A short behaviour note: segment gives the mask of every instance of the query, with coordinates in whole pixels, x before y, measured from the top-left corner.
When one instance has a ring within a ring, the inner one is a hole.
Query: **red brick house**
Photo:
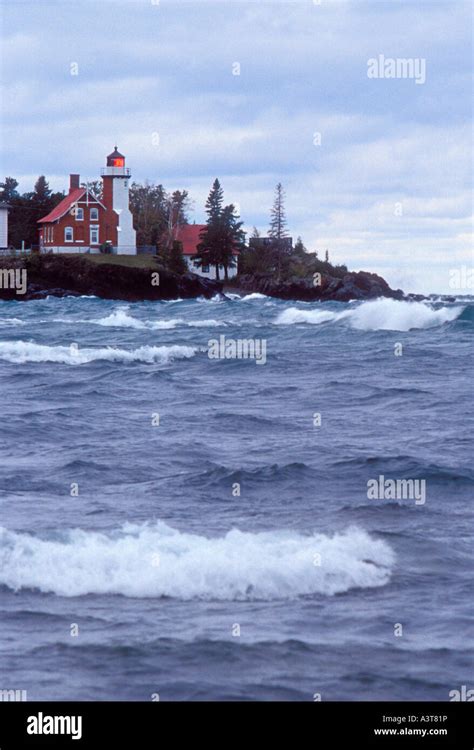
[[[69,193],[49,214],[39,220],[40,228],[40,248],[45,251],[60,253],[72,253],[85,252],[98,253],[101,244],[109,242],[117,254],[136,254],[136,234],[133,228],[133,221],[129,206],[128,186],[130,177],[130,170],[125,167],[125,158],[116,148],[107,158],[107,166],[102,170],[103,190],[103,197],[100,201],[86,187],[80,187],[80,174],[70,174]]]

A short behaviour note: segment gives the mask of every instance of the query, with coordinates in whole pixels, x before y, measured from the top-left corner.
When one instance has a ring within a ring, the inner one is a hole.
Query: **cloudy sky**
[[[96,179],[107,155],[117,142],[136,181],[160,182],[168,189],[187,188],[195,204],[191,220],[204,221],[203,205],[213,178],[220,177],[227,201],[238,204],[247,229],[255,225],[266,233],[275,184],[280,180],[285,187],[289,233],[302,236],[308,249],[328,250],[333,261],[344,262],[352,269],[374,270],[407,291],[449,292],[450,269],[472,265],[472,227],[471,72],[473,3],[469,0],[298,0],[286,1],[236,0],[1,0],[3,117],[0,124],[2,172],[19,180],[21,190],[31,190],[37,176],[45,173],[53,189],[66,190],[69,172],[80,172],[83,179]],[[410,59],[426,66],[426,78],[368,78],[368,59]]]

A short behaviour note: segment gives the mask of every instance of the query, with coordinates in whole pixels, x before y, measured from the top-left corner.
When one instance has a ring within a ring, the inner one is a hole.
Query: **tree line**
[[[342,276],[347,270],[346,266],[332,266],[326,249],[324,261],[318,258],[317,252],[308,252],[300,236],[293,247],[288,235],[285,207],[285,193],[281,182],[276,185],[267,236],[263,242],[260,232],[254,227],[247,244],[242,222],[233,203],[224,205],[224,191],[217,177],[211,187],[205,206],[207,217],[194,258],[200,267],[214,266],[218,280],[222,269],[224,278],[228,280],[229,270],[235,267],[238,256],[238,273],[259,274],[270,274],[281,280],[293,277],[304,277],[315,271],[335,273]],[[163,265],[177,273],[185,273],[187,269],[179,239],[179,229],[188,223],[192,203],[187,190],[167,191],[162,184],[133,182],[130,188],[130,206],[137,235],[137,245],[154,248]],[[51,211],[64,197],[64,193],[51,191],[45,176],[41,174],[35,183],[33,191],[20,194],[17,189],[19,183],[15,178],[7,177],[0,185],[0,201],[10,204],[8,244],[13,248],[38,246],[38,220]],[[102,182],[97,180],[86,184],[92,194],[102,200]]]

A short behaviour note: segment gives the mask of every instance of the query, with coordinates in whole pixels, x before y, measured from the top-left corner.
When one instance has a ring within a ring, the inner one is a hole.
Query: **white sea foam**
[[[12,317],[14,318],[0,318],[0,326],[16,326],[25,325],[25,322],[20,319],[16,318]]]
[[[49,362],[71,365],[77,365],[89,363],[98,360],[129,362],[139,361],[148,363],[167,364],[175,359],[190,358],[198,351],[195,347],[175,345],[163,346],[144,346],[131,350],[122,349],[113,347],[93,348],[81,348],[74,344],[67,346],[51,346],[25,341],[9,341],[0,343],[0,359],[16,364]]]
[[[285,310],[280,313],[275,321],[276,324],[281,325],[289,325],[299,323],[305,323],[314,325],[318,325],[323,323],[335,321],[343,317],[347,317],[349,314],[348,312],[338,313],[332,311],[310,310],[301,310],[293,307]]]
[[[351,589],[384,586],[389,580],[395,558],[391,548],[383,541],[371,538],[365,531],[353,528],[331,537],[323,534],[303,535],[293,531],[276,531],[253,533],[234,530],[219,538],[210,538],[173,529],[163,522],[150,525],[126,525],[119,531],[107,534],[76,529],[64,533],[60,541],[12,532],[0,527],[0,583],[14,590],[36,589],[62,596],[79,596],[89,594],[120,594],[131,597],[169,597],[186,600],[194,598],[228,600],[263,599],[288,599],[303,595],[342,593]]]
[[[75,324],[98,325],[104,327],[130,328],[140,330],[165,330],[175,328],[179,326],[198,327],[212,327],[225,326],[225,323],[213,319],[201,320],[191,320],[187,321],[180,318],[176,318],[160,320],[142,320],[129,315],[127,308],[119,308],[107,316],[102,318],[89,320],[83,319],[79,320],[71,318],[55,318],[54,322],[69,324]]]
[[[363,330],[388,330],[407,331],[411,329],[421,329],[435,327],[456,319],[462,313],[463,307],[443,307],[437,310],[422,302],[408,302],[389,299],[380,299],[364,303],[351,311],[350,325],[355,328]]]
[[[281,325],[288,325],[298,323],[304,323],[316,325],[328,322],[347,321],[352,328],[363,330],[384,330],[405,331],[435,327],[454,320],[462,313],[463,307],[443,307],[437,310],[422,302],[409,302],[384,298],[362,303],[348,310],[342,312],[313,310],[301,310],[293,307],[285,310],[277,317],[275,323]]]
[[[251,293],[241,298],[241,301],[245,301],[245,302],[249,301],[265,299],[268,299],[268,296],[261,293]]]
[[[240,301],[242,298],[240,294],[228,292],[225,292],[225,296],[229,299],[235,301]]]
[[[224,298],[220,293],[216,293],[213,297],[209,298],[202,296],[195,298],[195,301],[201,303],[213,304],[223,302]]]

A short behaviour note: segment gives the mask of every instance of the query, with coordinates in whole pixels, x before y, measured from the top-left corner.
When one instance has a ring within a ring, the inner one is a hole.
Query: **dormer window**
[[[90,209],[90,221],[98,221],[99,219],[99,213],[98,208],[95,207]]]

